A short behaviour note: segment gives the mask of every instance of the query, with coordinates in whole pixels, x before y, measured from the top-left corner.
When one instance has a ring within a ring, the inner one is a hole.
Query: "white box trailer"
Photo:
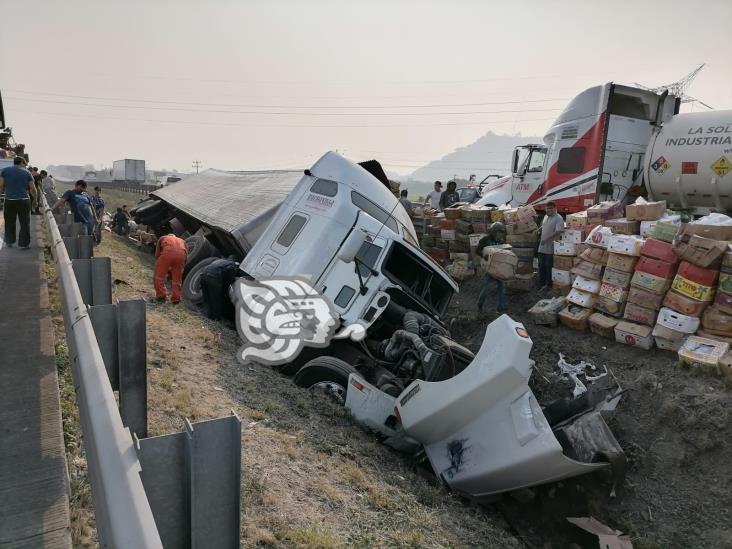
[[[127,159],[113,161],[113,181],[124,181],[141,183],[145,182],[145,160]]]

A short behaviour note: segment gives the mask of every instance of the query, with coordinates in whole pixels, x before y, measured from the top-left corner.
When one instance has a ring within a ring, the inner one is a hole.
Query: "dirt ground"
[[[732,484],[730,389],[722,380],[677,366],[673,352],[637,350],[586,332],[535,326],[526,312],[541,296],[532,293],[509,296],[509,315],[525,324],[534,343],[535,379],[559,381],[556,363],[560,351],[571,361],[582,359],[610,369],[626,392],[609,424],[629,459],[626,481],[611,498],[612,476],[605,471],[536,489],[531,501],[504,496],[493,506],[475,506],[435,484],[411,458],[385,448],[372,436],[359,430],[336,404],[296,387],[290,380],[269,367],[243,367],[234,358],[239,342],[234,327],[211,321],[183,306],[148,303],[148,394],[150,436],[181,430],[184,416],[196,420],[219,417],[234,409],[243,422],[242,542],[245,547],[521,547],[597,547],[597,540],[567,523],[565,517],[590,515],[630,535],[636,549],[662,547],[732,547],[732,522],[729,515]],[[113,258],[114,299],[152,298],[152,256],[125,240],[108,233],[96,254]],[[492,314],[481,317],[474,312],[478,282],[466,281],[450,307],[461,342],[476,351]],[[89,517],[87,496],[77,499],[76,516]],[[88,523],[77,545],[91,545]],[[75,456],[81,483],[84,487],[83,466]],[[534,387],[540,398],[545,383]]]
[[[626,391],[609,424],[628,459],[627,478],[615,497],[610,497],[612,482],[610,475],[602,472],[539,488],[533,501],[524,504],[504,497],[499,507],[527,544],[540,547],[548,543],[560,547],[571,541],[584,545],[590,542],[566,522],[566,517],[591,515],[608,525],[629,534],[636,548],[667,547],[732,547],[732,520],[730,516],[732,493],[732,396],[729,384],[719,378],[678,365],[676,353],[655,349],[649,351],[633,348],[587,332],[578,332],[560,325],[555,328],[535,325],[526,311],[543,296],[532,293],[509,295],[509,315],[526,326],[533,343],[532,357],[537,363],[531,383],[539,398],[546,381],[558,381],[558,353],[563,353],[570,362],[585,360],[599,367],[606,366]],[[455,332],[464,335],[466,346],[476,351],[482,341],[485,323],[496,317],[488,313],[483,321],[476,321],[474,310],[478,283],[474,280],[464,283],[452,306],[458,328]],[[570,391],[573,385],[564,383],[565,390]]]

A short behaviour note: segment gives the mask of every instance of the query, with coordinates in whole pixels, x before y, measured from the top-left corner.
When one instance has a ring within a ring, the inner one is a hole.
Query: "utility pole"
[[[195,160],[192,164],[192,168],[193,166],[196,170],[197,175],[199,173],[199,169],[202,165],[202,161],[198,160]]]

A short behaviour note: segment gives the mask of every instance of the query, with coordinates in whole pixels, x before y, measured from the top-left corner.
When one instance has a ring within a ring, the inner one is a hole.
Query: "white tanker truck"
[[[644,184],[651,198],[667,201],[670,207],[685,209],[696,215],[732,210],[732,137],[732,111],[678,114],[679,100],[674,96],[611,83],[586,89],[572,100],[549,129],[541,144],[530,144],[515,148],[511,175],[493,182],[485,190],[478,204],[485,205],[509,204],[515,206],[530,204],[540,211],[548,201],[555,201],[561,213],[574,213],[604,199],[625,200],[640,193]]]

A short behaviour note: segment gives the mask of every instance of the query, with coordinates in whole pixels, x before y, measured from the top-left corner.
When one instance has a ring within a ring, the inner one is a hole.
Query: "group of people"
[[[447,189],[442,192],[442,183],[439,181],[435,181],[433,191],[429,192],[425,199],[424,204],[429,206],[433,209],[440,211],[450,207],[460,201],[460,196],[456,189],[456,181],[449,181],[447,184]]]
[[[552,287],[552,276],[554,245],[554,241],[560,238],[564,230],[564,220],[557,212],[556,203],[548,202],[545,207],[545,215],[541,223],[538,251],[538,285],[539,291],[546,291]],[[499,314],[507,311],[508,305],[505,282],[485,273],[478,298],[477,305],[479,312],[483,312],[491,287],[495,285],[496,301],[496,310]],[[483,249],[488,246],[505,244],[507,231],[503,223],[495,222],[490,227],[487,235],[478,242],[476,251],[478,256],[482,256]]]

